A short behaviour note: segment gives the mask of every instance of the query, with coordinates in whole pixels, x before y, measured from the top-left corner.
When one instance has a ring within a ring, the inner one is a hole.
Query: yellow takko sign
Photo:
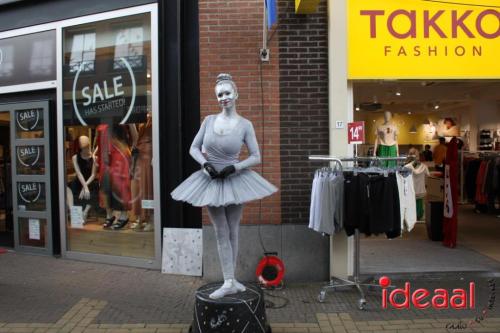
[[[500,0],[481,0],[477,1],[465,0],[348,0],[348,79],[474,79],[500,79]]]

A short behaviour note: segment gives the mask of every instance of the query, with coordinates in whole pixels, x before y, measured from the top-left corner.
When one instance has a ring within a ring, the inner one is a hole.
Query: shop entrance
[[[0,245],[13,247],[18,251],[46,254],[53,254],[52,227],[52,208],[50,154],[50,140],[49,101],[35,101],[31,102],[0,103]]]
[[[0,112],[0,247],[5,247],[14,248],[14,236],[13,215],[12,198],[11,175],[10,137],[10,112]]]
[[[354,107],[353,116],[354,121],[364,121],[366,126],[366,143],[359,146],[358,153],[362,156],[373,156],[377,136],[384,124],[391,123],[397,132],[397,144],[400,156],[416,154],[420,157],[415,163],[429,170],[422,188],[424,193],[418,193],[417,222],[412,231],[403,233],[401,238],[389,241],[383,237],[366,237],[361,242],[361,273],[407,273],[469,271],[500,271],[500,227],[500,146],[500,82],[483,80],[421,81],[395,80],[390,81],[371,81],[353,82]],[[458,179],[459,198],[457,247],[453,249],[445,248],[439,240],[442,228],[440,220],[443,212],[443,190],[444,182],[439,167],[442,163],[443,152],[439,142],[441,137],[447,144],[453,136],[459,138]],[[482,164],[484,169],[482,176],[479,171]],[[414,163],[410,159],[405,163]]]

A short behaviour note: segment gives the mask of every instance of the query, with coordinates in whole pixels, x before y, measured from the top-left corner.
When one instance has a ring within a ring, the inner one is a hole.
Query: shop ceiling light
[[[356,105],[355,108],[356,111],[360,111],[360,109],[359,105]]]
[[[434,109],[437,110],[441,107],[440,106],[439,103],[435,103],[434,105]]]
[[[401,96],[402,94],[399,88],[398,88],[395,93],[396,96]]]

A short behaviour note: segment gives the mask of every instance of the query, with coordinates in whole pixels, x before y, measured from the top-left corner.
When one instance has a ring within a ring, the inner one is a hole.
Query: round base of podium
[[[214,300],[208,297],[211,293],[220,287],[223,283],[212,283],[203,286],[198,289],[195,296],[194,319],[189,331],[193,333],[271,333],[271,329],[267,321],[263,291],[255,284],[245,284],[247,290],[236,294],[228,295],[222,298]]]

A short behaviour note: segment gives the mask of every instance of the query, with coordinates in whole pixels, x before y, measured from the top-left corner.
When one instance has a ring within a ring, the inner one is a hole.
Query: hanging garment
[[[344,227],[347,235],[350,236],[354,234],[356,229],[367,235],[385,233],[388,238],[394,238],[400,236],[401,232],[401,215],[399,203],[399,196],[396,178],[394,172],[386,176],[378,174],[372,175],[361,173],[356,174],[352,172],[348,172],[343,174],[345,178],[344,187],[344,203],[345,209],[344,214]]]
[[[452,248],[456,247],[457,238],[458,216],[458,141],[455,136],[448,145],[446,157],[446,163],[447,163],[445,171],[448,177],[450,194],[449,197],[451,200],[451,206],[447,208],[444,208],[446,215],[446,211],[450,211],[453,213],[448,217],[443,217],[443,233],[444,237],[443,241],[443,245]],[[446,180],[445,178],[445,192],[447,187]],[[448,205],[446,201],[444,206]]]
[[[416,223],[417,219],[416,198],[414,186],[414,181],[413,176],[411,172],[409,172],[405,175],[400,172],[396,173],[398,189],[400,206],[401,222],[401,231],[405,230],[405,225],[407,231],[411,231],[414,227]]]
[[[112,129],[106,124],[97,125],[98,160],[97,158],[98,168],[98,174],[100,190],[99,205],[104,208],[109,208],[121,211],[130,210],[131,206],[131,194],[130,169],[131,154],[129,146],[124,140],[123,135],[119,135],[124,129],[115,124]]]
[[[322,233],[330,235],[338,232],[343,229],[344,179],[343,174],[337,174],[330,172],[316,172],[313,182],[311,193],[311,198],[310,215],[309,228]]]
[[[344,172],[344,228],[348,237],[354,235],[356,229],[365,230],[369,230],[369,209],[370,211],[368,192],[369,180],[369,176],[363,173],[355,174],[352,172]]]
[[[488,161],[487,161],[482,160],[477,174],[476,183],[476,190],[475,199],[476,203],[480,205],[484,205],[487,203],[488,199],[486,194],[484,191],[484,186],[486,179],[486,175],[488,167]]]
[[[418,163],[416,166],[414,162],[405,165],[405,167],[411,170],[413,175],[414,187],[416,198],[421,198],[425,197],[426,193],[425,178],[430,175],[429,170],[426,164],[422,163]]]
[[[368,194],[369,208],[369,231],[359,229],[367,235],[372,234],[386,233],[387,238],[395,238],[401,236],[401,215],[399,197],[398,187],[395,173],[391,173],[386,176],[384,175],[378,175],[370,176],[369,181]]]
[[[469,201],[473,202],[475,201],[476,191],[477,177],[481,163],[481,159],[473,159],[467,163],[467,165],[465,173],[465,190]]]
[[[138,154],[135,167],[132,171],[132,209],[136,216],[140,216],[142,220],[148,219],[154,210],[142,209],[142,200],[153,200],[153,175],[152,158],[153,154],[152,145],[152,123],[150,119],[148,122],[140,127],[139,132],[139,137],[137,143],[137,150]]]
[[[416,202],[417,216],[417,221],[420,221],[424,220],[425,214],[424,203],[424,199],[422,198],[417,198]]]

